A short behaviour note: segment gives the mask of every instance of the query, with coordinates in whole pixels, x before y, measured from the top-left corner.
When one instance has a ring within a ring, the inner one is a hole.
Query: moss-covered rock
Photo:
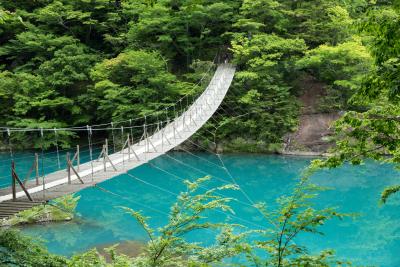
[[[1,226],[11,226],[23,224],[29,224],[46,222],[67,221],[74,219],[75,211],[76,207],[80,198],[73,195],[67,195],[62,197],[45,204],[33,207],[30,209],[22,211],[2,222]]]

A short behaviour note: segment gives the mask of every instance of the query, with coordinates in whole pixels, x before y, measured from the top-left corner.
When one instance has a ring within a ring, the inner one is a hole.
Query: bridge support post
[[[146,124],[143,125],[144,131],[144,138],[146,150],[146,152],[149,152],[149,143],[147,129]]]
[[[103,163],[103,168],[106,173],[107,169],[107,160],[116,172],[117,170],[115,166],[110,159],[108,155],[108,152],[107,145],[103,145],[103,148],[100,155],[102,155]]]
[[[15,163],[13,159],[11,164],[12,178],[12,191],[13,201],[16,201],[16,182],[18,182],[18,183],[24,192],[27,197],[30,201],[33,201],[23,182],[20,180],[16,172],[15,167]]]
[[[162,149],[164,146],[164,136],[166,140],[169,144],[170,146],[171,144],[171,142],[170,142],[165,134],[166,127],[170,124],[170,120],[168,119],[167,118],[166,126],[162,128],[164,129],[161,130],[162,140]]]
[[[127,142],[126,140],[128,147],[128,161],[132,160],[131,159],[131,147],[130,136],[131,135],[127,134]],[[125,146],[125,144],[123,148],[124,150]]]
[[[68,151],[66,154],[67,168],[68,180],[68,184],[71,184],[71,175],[70,160],[70,154]]]
[[[28,181],[32,173],[36,166],[36,157],[31,167],[26,175],[24,181],[23,179],[23,183],[25,186]],[[36,185],[38,185],[37,183]]]
[[[72,170],[82,184],[84,184],[84,183],[77,171],[75,169],[73,165],[73,162],[71,161],[69,152],[67,152],[67,163],[68,167],[67,165],[68,175],[68,184],[71,184],[71,170]]]
[[[192,112],[191,110],[189,114],[190,116],[190,122],[193,122],[196,127],[197,125],[197,124],[193,118]]]
[[[103,156],[103,169],[105,173],[107,171],[106,166],[106,145],[103,145],[103,148],[101,153]]]
[[[80,146],[78,145],[77,144],[76,151],[77,159],[76,157],[77,163],[77,169],[79,172],[80,168]]]
[[[130,135],[128,133],[127,138],[127,139],[123,147],[124,150],[127,145],[128,153],[128,160],[131,160],[131,151],[139,162],[140,160],[140,159],[137,154],[133,149],[131,146],[132,146],[131,141]]]
[[[11,165],[11,170],[12,186],[12,191],[13,201],[17,200],[16,199],[16,183],[14,175],[15,169],[15,164],[13,159]]]
[[[38,153],[35,153],[35,173],[36,185],[39,185],[39,157]]]

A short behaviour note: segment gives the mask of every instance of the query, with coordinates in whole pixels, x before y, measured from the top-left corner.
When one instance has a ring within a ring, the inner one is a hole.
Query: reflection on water
[[[116,246],[115,251],[119,254],[127,255],[127,256],[131,257],[135,257],[139,255],[143,251],[145,244],[144,242],[130,241],[122,241],[124,242],[112,243],[108,243],[97,245],[96,248],[99,253],[105,257],[108,262],[110,262],[111,258],[109,253],[104,250],[112,246]]]
[[[39,156],[39,175],[52,173],[61,169],[65,169],[67,165],[66,160],[66,155],[68,151],[72,158],[76,152],[75,148],[70,148],[72,149],[59,150],[59,154],[55,151],[45,151],[42,156],[41,151],[36,151]],[[17,174],[21,177],[25,178],[33,164],[35,160],[35,151],[26,151],[22,152],[17,152],[14,156],[15,163]],[[0,189],[11,185],[11,158],[9,153],[4,152],[0,152]],[[90,154],[88,146],[81,146],[80,151],[80,164],[85,163],[90,161]],[[92,149],[92,158],[97,160],[102,148],[97,143]],[[35,179],[35,172],[33,171],[30,176],[30,179]],[[110,147],[110,153],[112,153],[112,147]]]
[[[355,219],[335,220],[328,223],[322,228],[326,236],[302,235],[295,243],[307,245],[313,251],[331,248],[335,249],[339,257],[350,260],[357,264],[391,267],[400,266],[398,255],[400,247],[400,216],[398,212],[400,197],[393,197],[386,206],[379,207],[378,202],[380,193],[385,186],[398,183],[400,175],[390,166],[371,162],[360,167],[346,166],[336,170],[319,172],[312,180],[320,185],[330,187],[335,190],[323,192],[316,203],[317,207],[336,206],[343,212],[357,213],[361,215]],[[106,189],[123,196],[124,199],[106,193],[96,188],[88,188],[79,193],[81,199],[77,208],[82,221],[57,224],[37,225],[24,228],[25,232],[36,237],[45,238],[50,251],[65,255],[84,251],[90,248],[117,243],[128,244],[134,240],[136,245],[147,241],[145,233],[133,219],[122,211],[121,206],[127,206],[137,210],[142,210],[145,215],[151,217],[150,225],[156,228],[165,224],[166,216],[156,211],[168,212],[171,205],[175,200],[174,196],[144,184],[126,175],[121,175],[100,185]],[[241,187],[256,201],[266,202],[271,209],[276,206],[275,199],[289,192],[296,183],[296,177],[309,162],[310,158],[302,158],[267,155],[224,155],[223,160]],[[224,184],[223,180],[230,180],[224,170],[196,157],[183,153],[172,153],[171,155],[200,170],[198,171],[182,165],[166,156],[154,160],[153,164],[185,179],[195,179],[207,173],[215,177],[208,187]],[[129,172],[148,182],[176,193],[186,189],[181,181],[147,164]],[[237,217],[229,216],[219,213],[210,213],[209,216],[212,221],[227,220],[244,225],[253,229],[257,226],[268,226],[256,210],[249,206],[234,202],[233,207]],[[215,234],[198,231],[187,237],[190,241],[198,241],[208,244],[213,242]],[[219,160],[212,154],[196,154],[217,164]],[[247,201],[239,191],[225,193],[242,201]],[[127,244],[128,252],[137,250]]]

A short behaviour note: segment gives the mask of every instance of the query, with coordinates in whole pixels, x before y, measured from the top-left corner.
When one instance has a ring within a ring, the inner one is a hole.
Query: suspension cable
[[[43,200],[45,200],[45,179],[44,162],[44,135],[42,127],[40,132],[41,148],[41,167],[42,177],[42,181],[43,191],[42,189],[43,195]]]
[[[14,159],[13,151],[12,147],[11,136],[11,132],[9,128],[7,128],[8,143],[10,156],[13,161]]]
[[[111,128],[112,134],[113,146],[113,150],[115,153],[116,149],[116,146],[114,132],[113,122],[111,122]]]
[[[157,166],[150,162],[148,164],[152,167],[161,171],[167,174],[180,180],[184,181],[186,180],[182,178],[177,175],[172,173]],[[255,223],[230,214],[228,215],[233,217],[237,219],[248,223],[258,227],[262,228],[264,227],[260,225]],[[249,206],[249,204],[236,199],[231,199],[234,201],[240,203],[244,205]],[[217,192],[215,194],[219,195],[219,196],[227,198],[228,196],[225,195]],[[210,189],[202,185],[199,185],[200,188],[207,190],[209,190]],[[214,176],[213,176],[214,178],[216,177]]]
[[[92,130],[91,126],[87,125],[87,133],[89,148],[89,152],[91,168],[91,178],[93,184],[94,176],[93,159],[92,142]]]
[[[249,202],[253,208],[257,209],[257,211],[261,214],[263,218],[267,219],[268,222],[276,228],[278,228],[279,227],[258,208],[255,205],[255,203],[249,196],[238,184],[236,180],[231,173],[226,167],[219,154],[213,152],[207,149],[206,150],[213,154],[217,156],[220,161],[222,166],[218,166],[223,169],[224,169],[234,184],[239,187],[239,189],[241,192]],[[189,140],[191,143],[199,147],[201,147],[201,146]],[[215,165],[217,164],[212,163]]]
[[[60,160],[59,150],[58,143],[58,137],[57,130],[58,129],[54,128],[55,139],[56,147],[57,158],[58,168],[61,169]]]
[[[174,107],[186,97],[194,91],[196,90],[197,86],[201,84],[213,67],[218,55],[216,54],[212,62],[214,63],[214,64],[210,65],[210,66],[200,79],[185,95],[180,98],[175,102],[172,103],[168,106],[166,108]],[[21,132],[34,131],[39,131],[39,129],[37,128],[28,128],[8,127],[0,126],[0,132],[15,131]],[[121,121],[105,123],[93,125],[91,125],[93,131],[97,129],[94,128],[98,127],[124,123],[134,120],[134,121],[143,119],[143,115],[139,117]],[[85,130],[87,126],[71,126],[73,127],[59,128],[59,130],[68,130],[72,131],[81,130]],[[152,112],[145,114],[147,116],[154,116],[159,111],[152,111]],[[45,128],[40,128],[42,132],[43,131],[53,131],[53,129]]]
[[[142,203],[134,201],[128,198],[116,193],[106,189],[102,187],[97,184],[94,184],[93,186],[101,191],[114,196],[117,197],[118,197],[128,202],[134,203],[135,205],[139,205],[147,209],[155,211],[163,215],[169,216],[169,214],[160,210],[154,208],[146,205]]]

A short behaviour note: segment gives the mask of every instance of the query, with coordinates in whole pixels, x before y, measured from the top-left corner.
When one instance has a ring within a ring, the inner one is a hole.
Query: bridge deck
[[[181,144],[201,128],[214,113],[222,102],[228,90],[233,78],[235,72],[235,68],[228,64],[223,64],[218,67],[209,85],[199,98],[182,114],[163,128],[138,143],[131,146],[131,150],[128,148],[110,155],[109,158],[117,170],[114,170],[110,162],[105,163],[108,170],[104,171],[104,163],[102,159],[81,164],[78,173],[85,184],[81,183],[76,175],[72,173],[71,178],[71,184],[68,184],[67,170],[61,170],[47,175],[41,178],[40,184],[36,185],[35,181],[28,181],[26,185],[29,193],[35,202],[40,202],[52,199],[68,194],[73,193],[124,173],[128,170],[135,168],[165,153]],[[0,190],[0,202],[3,206],[7,206],[7,203],[12,202],[12,189],[9,187]],[[21,189],[16,195],[19,201],[26,201],[27,199],[25,194]]]

